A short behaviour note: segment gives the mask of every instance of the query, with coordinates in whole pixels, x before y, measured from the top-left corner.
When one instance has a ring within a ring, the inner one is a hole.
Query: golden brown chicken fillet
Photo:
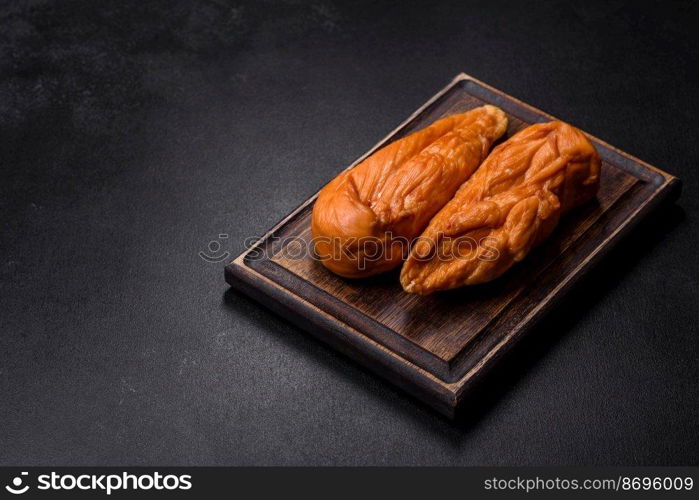
[[[342,173],[322,189],[315,203],[312,216],[312,230],[316,254],[327,268],[344,277],[364,277],[387,271],[397,266],[403,261],[411,240],[422,232],[431,218],[454,194],[458,188],[476,169],[486,157],[493,142],[503,135],[507,127],[507,118],[499,108],[487,105],[461,114],[456,114],[440,120],[426,128],[396,141],[374,153],[353,168]]]
[[[524,257],[553,231],[561,215],[595,196],[599,186],[600,160],[598,153],[582,132],[566,123],[556,121],[529,126],[496,148],[477,171],[431,221],[425,231],[415,242],[401,272],[401,283],[405,291],[424,295],[437,291],[486,282],[495,279]]]

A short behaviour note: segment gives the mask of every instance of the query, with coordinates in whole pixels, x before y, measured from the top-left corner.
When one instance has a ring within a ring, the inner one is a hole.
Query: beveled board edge
[[[681,180],[625,152],[588,133],[584,133],[594,141],[630,163],[635,163],[661,176],[663,181],[654,183],[657,190],[627,220],[616,228],[611,235],[592,252],[505,337],[462,377],[454,382],[445,382],[291,292],[246,265],[245,258],[263,244],[267,238],[296,216],[314,201],[320,190],[281,220],[262,236],[257,243],[244,251],[225,267],[225,278],[230,285],[258,300],[299,326],[448,416],[453,417],[466,392],[495,366],[498,360],[538,323],[548,309],[555,306],[578,281],[590,269],[651,211],[664,202],[676,199],[681,192]],[[395,135],[453,88],[464,81],[471,81],[506,99],[511,100],[535,114],[545,116],[552,120],[557,118],[462,72],[374,146],[344,170],[348,170],[390,141]]]
[[[307,301],[295,295],[264,276],[252,270],[244,264],[243,257],[239,256],[225,268],[225,280],[234,288],[246,294],[307,332],[414,396],[446,416],[453,418],[458,404],[456,386],[444,382],[425,370],[405,359]]]
[[[326,291],[309,284],[306,295],[298,290],[298,286],[308,284],[305,280],[270,259],[248,260],[247,256],[243,260],[243,265],[263,275],[288,291],[313,304],[340,321],[356,330],[361,331],[373,340],[410,362],[424,369],[445,381],[450,382],[455,378],[450,375],[451,371],[450,363],[440,358],[423,347],[402,336],[382,323],[351,307]],[[307,294],[313,294],[312,299]]]
[[[676,200],[681,192],[681,183],[678,178],[673,177],[663,184],[647,202],[639,207],[626,221],[615,229],[612,234],[583,260],[569,275],[520,321],[518,325],[484,356],[482,360],[466,373],[456,386],[456,393],[457,405],[463,395],[476,380],[487,374],[490,369],[497,364],[497,360],[516,344],[518,340],[533,330],[549,310],[557,306],[574,286],[608,254],[630,232],[652,211],[662,205]]]

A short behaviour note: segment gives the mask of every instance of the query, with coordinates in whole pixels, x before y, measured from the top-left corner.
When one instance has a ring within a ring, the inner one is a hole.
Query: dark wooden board
[[[535,323],[627,232],[656,206],[680,194],[678,179],[590,136],[603,159],[601,187],[596,201],[587,204],[566,215],[552,236],[521,263],[493,283],[420,297],[403,292],[398,281],[398,271],[362,280],[347,280],[332,274],[304,250],[310,239],[310,215],[316,195],[309,199],[268,232],[259,242],[232,261],[226,268],[226,279],[230,285],[248,294],[447,415],[452,416],[469,388],[510,348],[534,327]],[[497,105],[507,113],[510,123],[505,139],[530,124],[553,119],[550,115],[529,106],[463,73],[350,167],[377,149],[440,118],[488,103]]]

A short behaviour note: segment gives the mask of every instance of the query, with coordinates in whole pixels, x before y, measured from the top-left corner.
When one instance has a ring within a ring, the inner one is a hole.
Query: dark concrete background
[[[0,8],[0,315],[0,465],[156,464],[696,464],[699,460],[699,399],[697,277],[699,163],[697,6],[691,2],[481,2],[231,2],[223,0],[34,1],[3,2]],[[223,263],[208,263],[199,256],[214,239],[222,243],[218,255],[242,251],[244,238],[262,233],[383,136],[462,70],[683,178],[686,188],[678,205],[660,212],[617,251],[497,374],[460,423],[450,423],[244,297],[228,290],[223,280]]]

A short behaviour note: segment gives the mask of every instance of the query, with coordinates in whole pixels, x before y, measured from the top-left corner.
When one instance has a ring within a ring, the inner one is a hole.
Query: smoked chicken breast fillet
[[[486,157],[492,144],[506,132],[507,118],[499,108],[487,105],[464,113],[453,115],[437,121],[428,127],[396,141],[377,151],[351,169],[343,172],[321,190],[313,208],[312,219],[313,242],[316,256],[328,269],[344,277],[357,278],[382,273],[398,266],[406,256],[410,241],[423,231],[432,217],[449,201],[462,183],[468,179]]]
[[[565,123],[555,121],[529,126],[494,149],[477,171],[431,221],[425,231],[415,242],[401,272],[400,280],[405,291],[423,295],[437,291],[486,282],[499,277],[515,263],[521,260],[553,231],[562,214],[594,197],[598,191],[600,175],[600,158],[596,150],[581,131]]]

